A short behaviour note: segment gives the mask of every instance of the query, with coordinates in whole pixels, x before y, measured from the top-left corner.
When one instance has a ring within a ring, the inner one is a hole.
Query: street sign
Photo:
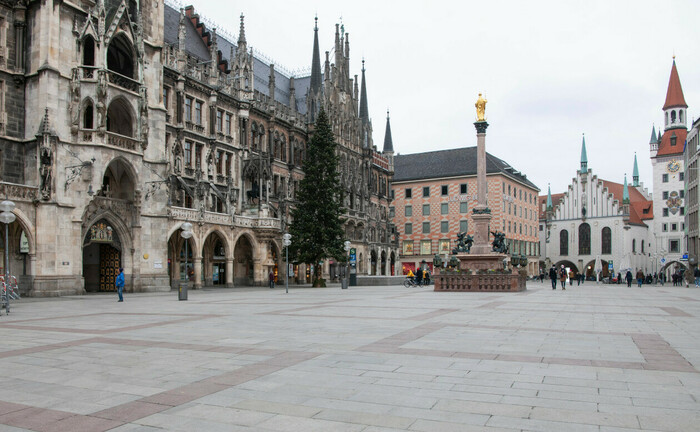
[[[608,270],[611,271],[612,271],[614,267],[613,268],[613,263],[611,260],[608,265]]]
[[[683,254],[681,260],[688,260],[688,254],[686,253],[687,254]]]
[[[662,264],[666,262],[665,258],[661,258],[660,262],[662,263]]]

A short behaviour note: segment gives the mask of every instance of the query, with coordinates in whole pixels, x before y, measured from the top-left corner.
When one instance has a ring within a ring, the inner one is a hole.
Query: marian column
[[[491,252],[491,246],[489,242],[489,225],[491,218],[491,213],[487,203],[487,198],[488,188],[486,174],[486,162],[485,139],[486,131],[488,124],[485,120],[485,106],[487,102],[480,93],[476,104],[477,120],[474,124],[477,131],[477,204],[473,211],[472,219],[474,223],[475,227],[474,243],[472,249],[472,254],[486,254]]]

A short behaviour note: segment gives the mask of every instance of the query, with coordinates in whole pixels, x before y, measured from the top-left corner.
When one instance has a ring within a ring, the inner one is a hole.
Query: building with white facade
[[[581,166],[565,192],[553,195],[548,188],[548,194],[539,197],[540,269],[544,271],[553,265],[569,267],[575,274],[584,273],[588,279],[600,273],[604,278],[628,268],[641,269],[647,274],[655,271],[650,255],[653,244],[653,205],[651,195],[638,180],[636,156],[634,166],[634,185],[627,185],[626,174],[622,183],[601,179],[588,168],[584,137],[581,154]]]
[[[685,168],[684,151],[687,134],[687,109],[674,57],[665,102],[663,106],[664,120],[663,134],[659,136],[653,128],[650,143],[650,151],[653,170],[653,189],[654,205],[657,214],[654,220],[654,248],[652,253],[656,254],[662,269],[670,272],[687,268],[687,245],[685,239]]]

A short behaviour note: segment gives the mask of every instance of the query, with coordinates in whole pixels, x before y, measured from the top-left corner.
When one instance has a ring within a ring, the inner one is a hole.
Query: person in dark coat
[[[627,270],[625,277],[625,279],[627,282],[627,286],[630,287],[631,287],[631,283],[633,278],[631,271],[632,270]]]
[[[419,268],[415,273],[415,276],[416,284],[420,286],[422,283],[422,279],[423,271],[424,270]]]
[[[555,266],[552,266],[550,270],[549,271],[549,278],[551,279],[552,289],[556,290],[557,285],[558,281],[558,275]]]

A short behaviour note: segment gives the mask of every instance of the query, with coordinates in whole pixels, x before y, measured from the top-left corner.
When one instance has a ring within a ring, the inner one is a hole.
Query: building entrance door
[[[100,269],[99,292],[111,292],[116,291],[115,282],[116,276],[118,275],[121,264],[121,257],[120,251],[108,244],[100,244]]]

